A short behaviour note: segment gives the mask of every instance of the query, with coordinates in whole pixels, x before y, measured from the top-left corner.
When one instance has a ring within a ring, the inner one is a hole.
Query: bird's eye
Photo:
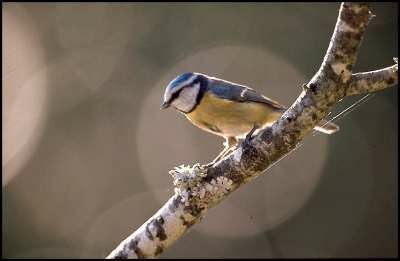
[[[178,98],[178,97],[181,92],[186,86],[183,87],[176,92],[172,94],[170,101],[171,102],[177,98]]]

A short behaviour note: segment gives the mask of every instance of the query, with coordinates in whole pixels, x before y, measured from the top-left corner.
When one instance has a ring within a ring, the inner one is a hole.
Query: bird
[[[223,144],[225,147],[222,151],[210,164],[214,164],[227,155],[238,145],[241,140],[249,138],[255,130],[271,125],[280,118],[287,108],[283,105],[259,93],[247,86],[231,82],[204,74],[196,72],[186,72],[181,74],[171,81],[166,87],[160,109],[164,109],[172,107],[186,116],[187,119],[194,125],[203,130],[224,138],[226,140]],[[323,120],[313,129],[326,134],[331,134],[338,131],[340,127],[333,123]]]

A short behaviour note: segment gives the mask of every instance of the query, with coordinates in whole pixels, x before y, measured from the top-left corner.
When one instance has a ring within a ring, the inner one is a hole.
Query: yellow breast
[[[236,102],[225,99],[218,98],[211,93],[206,93],[203,97],[201,101],[194,110],[186,115],[186,116],[193,124],[202,129],[220,136],[226,136],[234,137],[245,136],[253,127],[256,124],[260,126],[271,124],[278,119],[281,114],[266,104],[253,102]]]

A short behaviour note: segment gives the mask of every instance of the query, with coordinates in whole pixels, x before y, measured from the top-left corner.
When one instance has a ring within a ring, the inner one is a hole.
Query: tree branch
[[[347,88],[346,95],[348,96],[356,94],[361,94],[373,92],[387,88],[392,86],[397,83],[398,79],[398,64],[379,70],[372,71],[368,72],[358,73],[352,75],[350,82]]]
[[[200,221],[208,209],[216,205],[239,187],[257,177],[275,162],[295,148],[300,141],[324,118],[335,103],[347,95],[374,91],[397,84],[397,65],[373,72],[352,74],[352,68],[356,60],[356,55],[368,23],[372,16],[367,3],[342,3],[336,25],[326,54],[319,70],[307,85],[303,86],[303,90],[298,98],[279,120],[271,126],[261,131],[249,141],[243,142],[230,154],[212,166],[207,168],[197,164],[192,167],[179,166],[170,172],[174,179],[175,193],[158,212],[119,245],[107,258],[144,258],[155,257],[161,253],[185,233],[191,226]]]

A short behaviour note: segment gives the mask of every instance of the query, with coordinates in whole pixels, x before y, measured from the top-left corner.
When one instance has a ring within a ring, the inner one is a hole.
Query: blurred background
[[[321,64],[337,18],[340,3],[57,3],[2,3],[2,66],[2,153],[2,238],[3,258],[104,258],[124,239],[157,211],[173,193],[172,179],[167,172],[178,164],[208,163],[221,151],[223,139],[195,128],[180,114],[172,110],[160,111],[159,107],[165,87],[176,75],[189,71],[199,72],[247,85],[284,104],[290,105],[300,93],[302,84],[309,81]],[[398,87],[393,87],[365,97],[351,112],[334,121],[341,126],[341,131],[331,136],[309,134],[302,146],[268,170],[266,174],[239,189],[217,207],[209,211],[203,222],[195,226],[169,249],[160,258],[288,257],[393,257],[398,255],[398,135]],[[392,57],[398,56],[398,5],[394,3],[373,3],[372,10],[376,16],[369,24],[354,72],[379,69],[393,64]],[[334,117],[364,96],[348,97],[335,106],[329,118]]]

